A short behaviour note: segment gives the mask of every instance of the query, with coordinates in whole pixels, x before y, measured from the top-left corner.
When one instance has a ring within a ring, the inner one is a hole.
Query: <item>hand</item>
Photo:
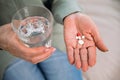
[[[17,57],[21,58],[35,64],[42,61],[46,59],[50,56],[51,56],[51,55],[55,50],[56,49],[52,47],[48,48],[44,47],[39,47],[31,48],[27,47],[19,40],[17,36],[13,31],[11,28],[10,24],[5,24],[7,25],[2,25],[4,26],[0,27],[0,48],[1,48],[8,51],[9,52],[13,55]]]
[[[83,71],[87,71],[88,70],[88,66],[92,66],[95,65],[96,61],[96,47],[100,50],[104,52],[108,51],[107,47],[104,44],[100,36],[96,26],[89,16],[86,15],[81,13],[75,13],[73,14],[72,14],[68,16],[64,19],[64,37],[66,45],[67,52],[69,61],[71,64],[75,64],[75,65],[78,69],[82,68]],[[76,34],[79,33],[80,33],[85,36],[84,43],[83,45],[78,44],[78,40],[76,38]]]

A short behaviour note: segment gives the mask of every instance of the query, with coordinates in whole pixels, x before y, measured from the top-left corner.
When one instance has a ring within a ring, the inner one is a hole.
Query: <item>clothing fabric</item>
[[[70,65],[67,59],[67,58],[66,54],[60,51],[61,50],[56,50],[52,55],[51,57],[44,61],[37,64],[32,64],[28,62],[21,59],[17,59],[12,62],[11,65],[8,66],[6,70],[4,75],[3,80],[82,80],[81,71],[77,70],[75,67]]]
[[[78,4],[76,0],[70,0],[72,1],[66,0],[33,0],[35,1],[31,0],[0,0],[0,11],[1,9],[0,16],[0,25],[7,24],[5,23],[10,23],[13,15],[14,15],[16,11],[26,6],[38,6],[47,7],[45,6],[47,5],[51,5],[51,6],[46,6],[48,7],[49,7],[50,10],[51,8],[51,12],[52,12],[55,19],[58,23],[62,23],[63,22],[63,18],[68,15],[74,12],[81,11],[80,6],[79,8]],[[70,5],[72,6],[69,6]]]
[[[81,11],[80,7],[78,6],[77,1],[73,0],[69,1],[71,0],[0,0],[0,11],[1,9],[0,16],[0,26],[8,23],[11,23],[12,16],[14,15],[16,11],[26,6],[39,6],[46,7],[50,9],[53,15],[55,20],[59,23],[63,23],[63,19],[68,15],[75,12],[80,11]],[[0,80],[1,80],[1,79],[3,75],[3,73],[5,69],[9,64],[11,62],[17,58],[11,55],[10,54],[10,53],[4,50],[0,50]],[[58,44],[56,43],[52,42],[55,44]],[[72,6],[69,6],[70,5]]]

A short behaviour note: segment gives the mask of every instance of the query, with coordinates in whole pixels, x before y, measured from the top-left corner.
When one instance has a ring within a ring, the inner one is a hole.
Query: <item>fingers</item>
[[[33,57],[31,58],[33,59],[30,59],[31,62],[35,64],[41,62],[45,60],[52,55],[52,54],[55,50],[55,48],[50,48],[52,49],[45,49],[45,51],[43,51],[43,54],[39,54]]]
[[[88,57],[89,55],[88,62],[89,66],[91,66],[91,67],[95,65],[96,61],[96,47],[94,46],[90,47],[88,49]]]
[[[87,71],[89,66],[91,66],[91,67],[95,65],[96,61],[96,47],[94,46],[89,47],[87,48],[89,49],[83,48],[79,49],[81,48],[76,48],[75,51],[74,55],[75,55],[74,59],[75,57],[75,64],[76,68],[80,69],[81,67],[83,71]]]
[[[71,65],[72,64],[74,63],[74,57],[73,53],[74,55],[74,51],[72,47],[68,46],[66,47],[67,49],[67,53],[68,59]]]
[[[97,30],[94,29],[92,32],[92,35],[94,39],[95,43],[95,44],[97,47],[99,49],[104,52],[108,51],[108,50],[104,43],[103,42],[103,41],[100,36],[100,35]]]
[[[20,40],[16,34],[15,34],[11,28],[12,27],[8,27],[11,25],[7,25],[9,26],[5,28],[9,31],[6,32],[10,35],[6,35],[9,37],[6,37],[6,40],[8,38],[10,39],[5,42],[7,43],[6,50],[8,51],[13,55],[17,57],[21,58],[28,61],[32,63],[37,63],[46,59],[55,51],[55,48],[51,47],[52,48],[40,47],[32,48],[26,47],[22,41],[20,41]],[[4,34],[5,36],[6,34],[7,33]]]
[[[80,69],[81,67],[81,61],[79,52],[79,48],[76,48],[75,51],[75,55],[74,53],[75,57],[75,64],[76,68]]]
[[[81,67],[81,61],[80,56],[79,52],[80,54],[80,49],[82,46],[83,45],[76,44],[76,48],[73,50],[75,50],[74,53],[75,64],[76,68],[80,69]],[[78,41],[77,42],[78,44]]]
[[[48,48],[43,47],[41,48],[34,48],[29,51],[31,52],[26,53],[23,57],[24,59],[34,64],[38,63],[39,62],[43,61],[48,58],[48,57],[52,55],[52,54],[55,50],[55,48],[51,48],[53,47],[46,49]],[[38,49],[39,49],[39,50],[38,51]]]
[[[52,54],[55,50],[56,49],[52,47],[48,48],[42,46],[40,47],[36,47],[30,48],[24,45],[24,43],[20,41],[17,37],[14,38],[16,38],[14,42],[14,43],[17,45],[13,46],[17,48],[17,50],[14,50],[14,53],[16,53],[15,56],[19,57],[30,62],[35,64],[42,61],[46,59],[51,55],[52,55]]]
[[[87,71],[88,69],[88,60],[87,49],[83,48],[80,50],[81,60],[81,62],[82,66],[81,66],[83,71]]]

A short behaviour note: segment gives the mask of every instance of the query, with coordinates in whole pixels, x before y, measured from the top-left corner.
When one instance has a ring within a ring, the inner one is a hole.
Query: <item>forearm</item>
[[[3,34],[3,29],[1,25],[0,27],[0,50],[4,49],[3,48],[3,42],[2,44],[3,40],[2,38],[3,36],[2,32]]]
[[[0,48],[3,49],[7,50],[8,43],[5,41],[8,40],[10,37],[8,39],[7,35],[9,34],[10,36],[11,34],[11,38],[13,33],[11,26],[10,28],[10,24],[8,24],[0,26]]]

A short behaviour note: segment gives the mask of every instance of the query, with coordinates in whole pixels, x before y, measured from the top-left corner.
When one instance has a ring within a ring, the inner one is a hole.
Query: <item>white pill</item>
[[[79,38],[77,35],[76,37],[77,41]]]
[[[86,36],[82,36],[82,39],[86,38],[84,37]]]
[[[78,43],[82,45],[83,43],[84,45],[84,41],[83,40],[79,40]]]

